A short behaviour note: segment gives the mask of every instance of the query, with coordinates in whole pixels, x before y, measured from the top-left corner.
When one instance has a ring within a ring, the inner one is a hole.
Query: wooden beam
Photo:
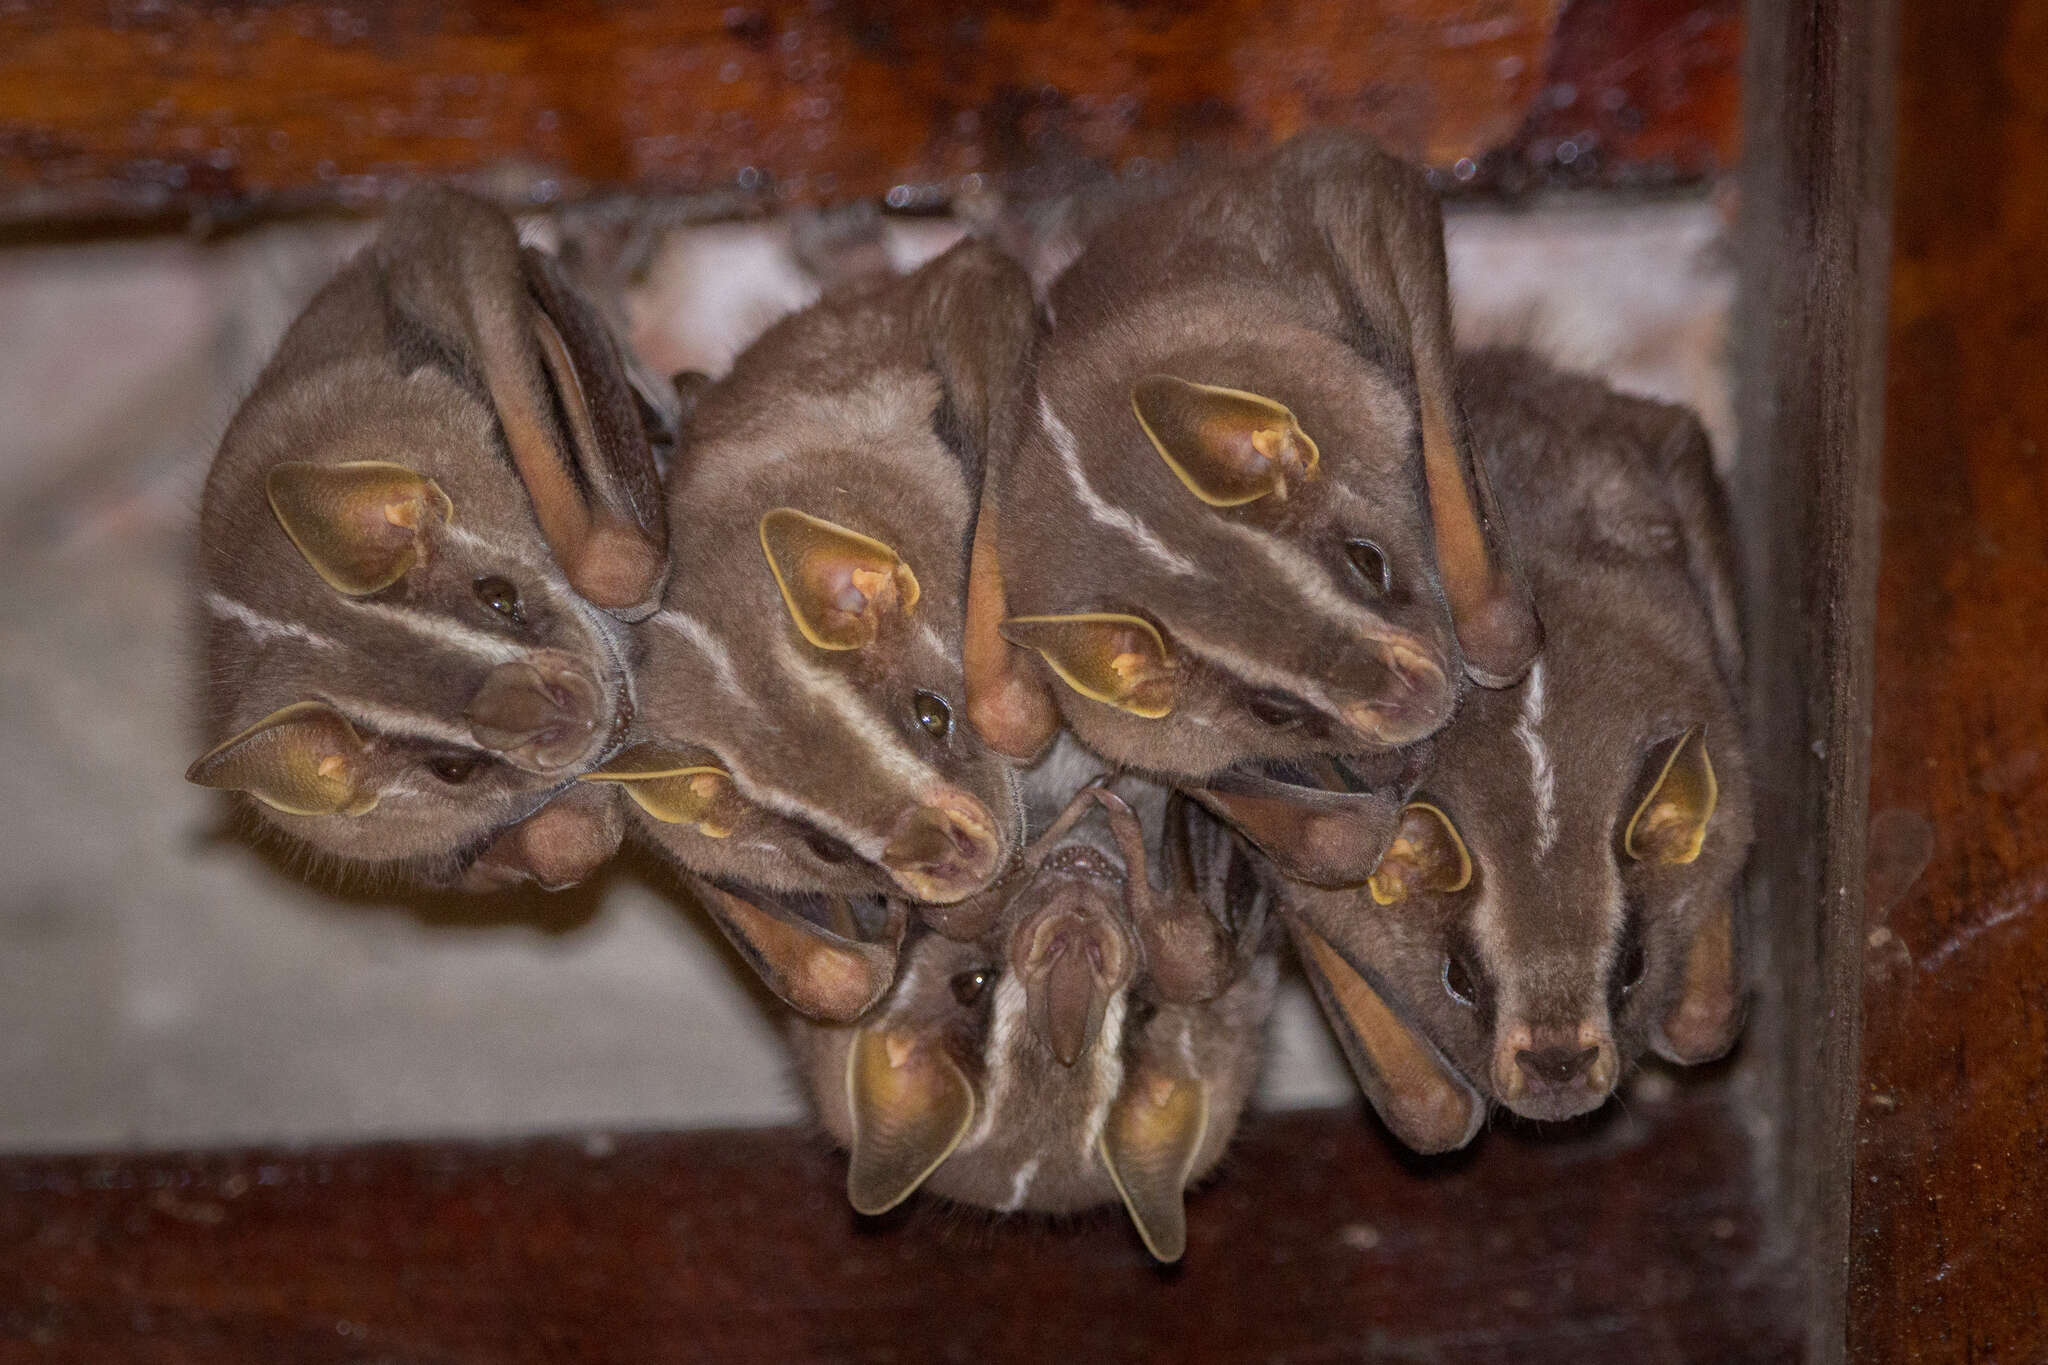
[[[1124,163],[1218,145],[1263,145],[1312,124],[1361,125],[1467,181],[1666,179],[1709,173],[1733,155],[1736,0],[1218,0],[1100,6],[1091,0],[948,7],[907,0],[590,0],[558,5],[496,5],[483,0],[307,0],[219,5],[187,0],[23,0],[0,7],[0,225],[232,219],[252,213],[375,205],[418,176],[464,177],[512,202],[541,203],[617,188],[670,194],[736,190],[790,200],[878,195],[905,207],[939,201],[967,176],[1001,177],[1075,158]]]

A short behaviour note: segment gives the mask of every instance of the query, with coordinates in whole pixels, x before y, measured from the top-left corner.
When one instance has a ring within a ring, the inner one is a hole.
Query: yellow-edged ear
[[[1151,443],[1182,483],[1204,503],[1218,507],[1237,507],[1270,495],[1285,498],[1289,481],[1313,478],[1319,464],[1319,450],[1285,406],[1256,394],[1154,374],[1141,379],[1132,387],[1132,408]]]
[[[1689,864],[1698,858],[1718,799],[1718,785],[1708,753],[1703,725],[1694,725],[1683,734],[1664,763],[1658,777],[1630,819],[1623,838],[1624,850],[1631,859],[1669,864]]]
[[[1376,904],[1392,905],[1418,892],[1444,894],[1463,890],[1472,880],[1472,863],[1468,850],[1447,813],[1427,802],[1411,802],[1404,808],[1394,838],[1366,884]]]
[[[1208,1114],[1207,1094],[1200,1082],[1143,1069],[1134,1076],[1112,1108],[1100,1140],[1100,1153],[1142,1241],[1155,1259],[1168,1264],[1179,1260],[1185,1250],[1186,1228],[1183,1195],[1206,1133]]]
[[[690,761],[687,756],[650,742],[635,745],[597,769],[580,777],[579,781],[621,783],[630,799],[651,817],[664,823],[694,825],[699,833],[711,838],[729,837],[745,804],[728,772],[714,764]]]
[[[1000,635],[1011,643],[1037,651],[1061,680],[1085,697],[1148,719],[1163,718],[1173,710],[1175,665],[1157,628],[1140,617],[1110,613],[1087,613],[1061,616],[1018,616],[1001,622]]]
[[[276,519],[310,566],[325,582],[347,596],[363,596],[390,586],[424,558],[433,524],[453,521],[452,502],[436,482],[396,463],[364,461],[329,465],[287,461],[271,468],[266,480],[268,498]]]
[[[758,528],[764,553],[792,618],[805,639],[817,647],[834,651],[860,649],[874,639],[886,614],[911,611],[921,594],[915,575],[891,547],[868,536],[792,508],[781,507],[764,514]]]
[[[365,815],[378,804],[379,792],[368,786],[365,745],[346,718],[324,702],[306,701],[282,708],[214,748],[192,764],[185,775],[190,782],[210,788],[245,791],[272,808],[291,815]]]
[[[853,1131],[848,1176],[848,1198],[858,1213],[879,1215],[906,1199],[956,1148],[972,1123],[976,1102],[971,1085],[940,1043],[901,1028],[861,1028],[849,1047],[847,1085]]]

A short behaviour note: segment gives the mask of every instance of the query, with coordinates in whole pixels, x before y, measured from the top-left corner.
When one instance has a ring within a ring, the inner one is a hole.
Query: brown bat
[[[206,486],[200,530],[210,733],[221,738],[187,773],[197,784],[248,792],[261,819],[318,856],[479,888],[530,876],[552,886],[577,879],[617,847],[623,824],[617,794],[589,789],[547,806],[617,746],[633,713],[629,621],[653,610],[668,574],[667,530],[646,415],[611,336],[544,254],[520,248],[509,218],[480,200],[433,188],[409,195],[388,217],[377,240],[321,291],[293,326],[226,433]]]
[[[1703,427],[1689,410],[1617,394],[1595,380],[1562,374],[1519,352],[1485,352],[1465,360],[1462,389],[1475,438],[1516,529],[1548,637],[1542,656],[1516,688],[1474,694],[1436,742],[1436,755],[1368,887],[1339,892],[1289,887],[1284,910],[1304,964],[1365,1091],[1398,1137],[1424,1152],[1465,1144],[1493,1101],[1532,1119],[1561,1119],[1599,1106],[1646,1048],[1679,1064],[1711,1060],[1731,1047],[1742,1019],[1735,889],[1752,837],[1751,784],[1736,696],[1742,662],[1728,521]]]
[[[698,402],[670,489],[678,568],[664,605],[642,628],[649,654],[640,675],[641,725],[654,742],[595,776],[626,783],[647,834],[681,866],[774,917],[784,893],[955,902],[985,887],[1016,847],[1022,824],[1009,765],[954,716],[963,692],[960,658],[967,557],[991,418],[1029,353],[1036,317],[1022,271],[990,246],[970,240],[913,274],[850,285],[768,330]],[[783,928],[800,933],[818,914],[783,907]],[[770,984],[801,974],[772,970]]]
[[[1097,230],[1049,293],[1050,331],[1016,415],[1013,453],[994,468],[977,533],[966,659],[971,720],[997,749],[1021,758],[1037,752],[1061,723],[1113,761],[1171,778],[1235,821],[1246,799],[1264,808],[1289,794],[1373,791],[1400,773],[1305,777],[1303,765],[1411,746],[1450,719],[1466,676],[1491,687],[1513,683],[1535,655],[1541,632],[1501,529],[1484,472],[1472,463],[1453,387],[1450,319],[1439,207],[1421,174],[1354,135],[1301,137],[1257,164],[1127,208]],[[1343,835],[1342,820],[1239,822],[1290,874],[1338,884],[1367,876],[1400,806],[1399,795],[1361,803],[1357,828]]]
[[[1035,838],[1009,875],[933,929],[913,931],[900,977],[884,1001],[852,1027],[792,1021],[792,1043],[821,1121],[850,1154],[848,1194],[861,1213],[885,1212],[921,1186],[955,1201],[997,1210],[1072,1211],[1121,1199],[1154,1257],[1176,1261],[1185,1247],[1184,1189],[1212,1169],[1230,1140],[1253,1084],[1276,976],[1273,955],[1259,953],[1268,893],[1225,830],[1197,808],[1147,782],[1100,786],[1100,766],[1068,739],[1031,775],[1034,794],[1073,789],[1074,777],[1094,778],[1061,809],[1033,800]],[[1167,885],[1153,886],[1147,867],[1163,859]]]

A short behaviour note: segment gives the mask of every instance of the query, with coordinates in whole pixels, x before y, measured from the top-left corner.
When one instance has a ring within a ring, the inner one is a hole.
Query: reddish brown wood
[[[923,1203],[870,1224],[845,1208],[841,1161],[808,1135],[778,1131],[487,1146],[410,1145],[299,1152],[0,1161],[0,1361],[280,1362],[898,1361],[1199,1361],[1716,1362],[1724,1365],[1792,1359],[1792,1298],[1759,1261],[1747,1146],[1722,1077],[1688,1081],[1672,1101],[1634,1106],[1574,1135],[1490,1132],[1474,1154],[1426,1168],[1406,1163],[1355,1113],[1299,1114],[1260,1122],[1191,1209],[1189,1254],[1179,1271],[1156,1270],[1119,1216],[1008,1224]]]
[[[2048,349],[2048,85],[2048,11],[2024,0],[1957,6],[1906,0],[1901,48],[1900,131],[1872,786],[1872,878],[1863,993],[1863,1065],[1857,1133],[1851,1355],[1859,1361],[2036,1361],[2048,1358],[2048,670],[2041,665],[2048,624]]]
[[[1089,0],[1028,0],[960,7],[891,0],[684,0],[495,5],[479,0],[309,0],[211,6],[191,0],[22,0],[0,7],[0,225],[117,218],[170,220],[375,202],[418,175],[471,176],[509,199],[539,202],[599,189],[772,191],[792,199],[886,194],[907,205],[937,201],[967,174],[1001,175],[1066,157],[1167,159],[1204,145],[1262,145],[1311,124],[1359,124],[1446,168],[1506,146],[1488,165],[1584,179],[1696,175],[1727,163],[1733,146],[1737,0],[1577,0],[1552,55],[1563,0],[1204,0],[1098,5]]]

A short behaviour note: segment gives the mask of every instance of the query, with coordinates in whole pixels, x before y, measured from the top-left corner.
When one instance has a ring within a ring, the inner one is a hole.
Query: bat
[[[1368,885],[1344,892],[1289,886],[1283,912],[1307,972],[1364,1089],[1392,1130],[1419,1151],[1449,1150],[1469,1141],[1492,1103],[1532,1119],[1561,1119],[1599,1107],[1645,1050],[1681,1064],[1708,1061],[1732,1047],[1743,1017],[1735,885],[1752,839],[1751,784],[1737,697],[1742,662],[1728,516],[1703,427],[1690,410],[1621,395],[1593,379],[1564,374],[1521,352],[1483,352],[1464,359],[1461,385],[1475,440],[1516,530],[1547,637],[1542,655],[1517,687],[1473,694],[1445,732]]]
[[[1009,453],[992,468],[974,548],[966,660],[969,716],[993,747],[1024,760],[1062,725],[1112,761],[1169,778],[1242,827],[1288,874],[1324,883],[1359,883],[1369,872],[1401,806],[1400,762],[1387,772],[1330,771],[1330,760],[1372,759],[1426,738],[1450,719],[1466,678],[1494,688],[1515,682],[1536,652],[1541,633],[1482,469],[1472,463],[1456,399],[1440,210],[1421,173],[1352,134],[1297,138],[1261,162],[1128,207],[1098,228],[1049,291],[1050,328],[1012,421]],[[1293,792],[1318,807],[1321,819],[1296,824],[1269,814]]]
[[[205,488],[200,521],[200,574],[208,659],[206,722],[217,742],[187,772],[196,784],[244,792],[261,821],[316,856],[436,883],[486,888],[529,877],[554,886],[578,879],[615,850],[624,827],[616,792],[575,790],[575,779],[621,746],[634,711],[632,668],[638,649],[628,623],[653,611],[669,573],[668,529],[648,432],[670,419],[635,383],[603,323],[543,253],[520,247],[510,220],[489,204],[443,189],[413,192],[388,215],[377,239],[318,294],[292,327],[225,433]]]
[[[854,897],[861,904],[959,901],[986,886],[1017,846],[1022,823],[1009,764],[954,718],[963,692],[960,653],[967,560],[990,425],[1035,339],[1036,314],[1023,273],[991,246],[968,240],[913,274],[850,284],[771,328],[699,397],[670,486],[677,570],[662,607],[641,626],[648,652],[638,685],[646,743],[591,777],[625,785],[642,832],[725,903],[737,895],[786,930],[781,956],[799,955],[763,972],[779,990],[820,971],[804,935],[826,912],[776,903],[790,896]],[[856,1007],[880,977],[823,1011],[833,1018]],[[759,966],[770,961],[757,933],[734,938]]]
[[[849,1154],[848,1198],[863,1213],[883,1212],[923,1187],[952,1200],[992,1209],[1067,1212],[1121,1200],[1150,1252],[1161,1261],[1178,1260],[1185,1246],[1184,1189],[1213,1168],[1233,1134],[1254,1080],[1277,971],[1272,953],[1260,954],[1268,894],[1250,860],[1211,817],[1157,785],[1128,779],[1106,786],[1100,763],[1065,739],[1031,775],[1033,839],[1007,877],[911,935],[894,989],[858,1023],[830,1026],[799,1018],[790,1024],[793,1050],[822,1122]],[[1165,886],[1154,886],[1149,868],[1166,867]],[[1044,798],[1070,792],[1062,807]]]

